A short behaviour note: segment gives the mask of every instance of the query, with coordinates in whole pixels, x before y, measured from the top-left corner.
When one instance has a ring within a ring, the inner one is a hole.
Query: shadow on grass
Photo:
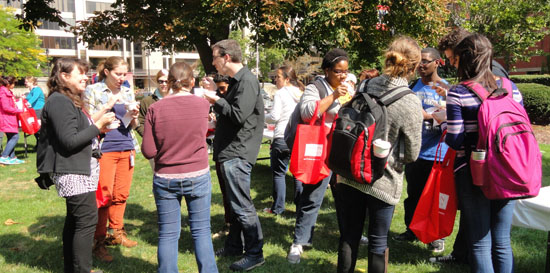
[[[63,262],[62,233],[65,217],[61,216],[44,216],[38,218],[37,222],[30,225],[28,229],[29,236],[21,234],[5,234],[0,236],[0,253],[6,264],[21,265],[25,265],[32,268],[36,268],[52,272],[63,272]],[[106,272],[129,272],[128,268],[139,268],[144,270],[140,272],[154,272],[156,269],[156,265],[137,258],[124,256],[118,247],[109,247],[109,251],[113,256],[116,262],[110,263],[102,263],[94,260],[94,268],[99,268]]]

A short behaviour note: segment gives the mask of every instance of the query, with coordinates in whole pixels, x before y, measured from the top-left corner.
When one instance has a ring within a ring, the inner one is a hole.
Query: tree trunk
[[[212,50],[210,46],[208,44],[205,36],[205,39],[201,39],[201,41],[197,41],[194,43],[197,50],[199,54],[201,62],[204,68],[207,75],[209,74],[216,73],[216,69],[215,68],[212,64],[213,59],[212,56]]]

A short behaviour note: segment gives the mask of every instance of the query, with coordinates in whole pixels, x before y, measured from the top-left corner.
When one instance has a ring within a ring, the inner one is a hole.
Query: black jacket
[[[88,118],[81,110],[77,108],[67,96],[56,92],[49,96],[43,109],[41,121],[42,122],[37,149],[37,171],[42,174],[47,173],[65,173],[90,175],[90,162],[92,154],[92,150],[91,146],[93,138],[98,136],[100,132],[98,128],[94,125],[90,125]]]
[[[215,136],[213,145],[214,149],[213,157],[215,161],[222,162],[236,158],[240,158],[254,164],[257,158],[263,136],[264,118],[264,109],[263,100],[260,94],[260,89],[259,82],[247,67],[242,67],[230,81],[227,93],[214,104],[214,109],[218,114]]]

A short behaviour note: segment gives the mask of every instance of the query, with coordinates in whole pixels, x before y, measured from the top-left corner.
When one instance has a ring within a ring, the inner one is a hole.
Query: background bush
[[[550,75],[511,75],[510,78],[514,83],[535,83],[550,86]]]
[[[523,98],[524,105],[527,112],[532,123],[540,125],[546,125],[550,124],[550,86],[534,83],[518,83],[517,85],[522,94]]]

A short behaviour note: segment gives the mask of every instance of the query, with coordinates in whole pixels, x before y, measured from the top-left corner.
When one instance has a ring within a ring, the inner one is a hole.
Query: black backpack
[[[337,174],[362,184],[372,183],[383,176],[384,170],[386,166],[388,157],[384,158],[379,158],[373,155],[373,144],[374,140],[379,139],[387,140],[388,129],[386,107],[404,96],[408,94],[414,94],[408,87],[404,86],[394,88],[377,97],[370,95],[366,93],[368,80],[364,80],[360,85],[356,94],[350,101],[340,108],[338,114],[338,118],[334,121],[332,131],[327,161],[330,169]],[[397,144],[402,146],[402,143]]]

